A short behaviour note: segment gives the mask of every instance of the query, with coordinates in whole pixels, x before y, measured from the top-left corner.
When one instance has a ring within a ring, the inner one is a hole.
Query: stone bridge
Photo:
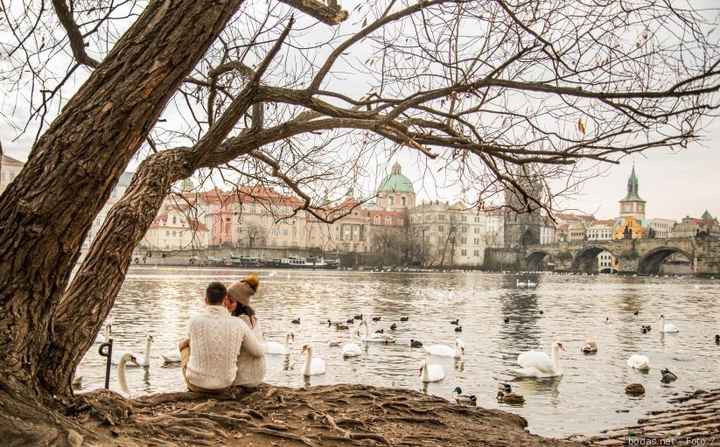
[[[680,238],[669,238],[667,239],[631,239],[600,241],[578,241],[541,245],[531,245],[526,248],[526,260],[528,270],[541,270],[549,264],[554,264],[556,270],[591,272],[597,271],[597,255],[604,251],[610,252],[617,260],[617,271],[622,272],[632,272],[645,275],[658,273],[661,265],[671,255],[679,253],[688,259],[693,272],[697,274],[720,274],[720,239]]]

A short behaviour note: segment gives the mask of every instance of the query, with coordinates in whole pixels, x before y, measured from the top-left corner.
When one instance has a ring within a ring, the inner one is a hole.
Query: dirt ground
[[[532,435],[525,430],[527,422],[519,416],[497,410],[461,406],[443,399],[408,390],[381,388],[359,385],[336,385],[294,389],[264,385],[252,392],[238,389],[223,395],[210,396],[193,393],[154,394],[129,401],[110,391],[99,391],[80,395],[68,415],[93,434],[84,436],[78,445],[154,446],[190,446],[201,445],[259,447],[383,445],[398,446],[538,446],[554,447],[583,445],[573,442],[550,439]]]

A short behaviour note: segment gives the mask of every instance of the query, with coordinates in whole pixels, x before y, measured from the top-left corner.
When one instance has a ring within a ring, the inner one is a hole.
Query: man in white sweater
[[[206,306],[202,314],[192,317],[189,328],[189,340],[180,344],[184,376],[189,390],[197,392],[221,392],[233,384],[237,371],[237,357],[242,349],[250,355],[259,357],[264,355],[264,348],[258,341],[246,323],[239,318],[232,317],[223,305],[223,301],[227,293],[225,286],[217,281],[208,286],[206,293]]]

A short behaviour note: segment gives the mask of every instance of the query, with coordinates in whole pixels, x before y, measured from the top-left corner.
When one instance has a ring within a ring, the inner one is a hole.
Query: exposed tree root
[[[235,390],[225,395],[206,396],[198,393],[175,393],[151,395],[129,401],[112,392],[98,391],[78,396],[68,410],[69,422],[82,428],[75,432],[75,441],[68,441],[71,432],[60,430],[55,435],[64,437],[60,445],[75,447],[83,442],[83,435],[92,434],[92,445],[153,446],[221,445],[234,446],[299,446],[318,447],[344,445],[353,446],[373,446],[432,445],[455,446],[487,445],[496,446],[570,446],[576,444],[533,436],[523,429],[527,423],[520,417],[495,410],[461,407],[442,399],[424,395],[414,391],[376,388],[360,385],[336,385],[301,389],[262,386],[254,392]]]

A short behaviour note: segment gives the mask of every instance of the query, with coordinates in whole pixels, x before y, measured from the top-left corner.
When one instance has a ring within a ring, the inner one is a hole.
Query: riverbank
[[[148,395],[132,400],[127,400],[113,392],[99,391],[78,395],[74,419],[94,435],[86,435],[84,441],[92,445],[115,446],[165,446],[214,445],[263,447],[372,445],[412,446],[432,445],[453,446],[520,446],[569,447],[583,445],[575,442],[539,437],[526,431],[527,422],[522,417],[501,411],[461,406],[443,399],[413,391],[357,385],[320,386],[296,389],[264,385],[252,392],[236,389],[223,395],[209,396],[190,392]]]
[[[698,390],[670,400],[674,407],[662,410],[649,411],[647,416],[638,420],[636,424],[621,428],[605,430],[595,435],[574,436],[569,439],[610,447],[619,447],[627,445],[646,446],[690,446],[707,447],[720,445],[720,389],[710,391]]]

